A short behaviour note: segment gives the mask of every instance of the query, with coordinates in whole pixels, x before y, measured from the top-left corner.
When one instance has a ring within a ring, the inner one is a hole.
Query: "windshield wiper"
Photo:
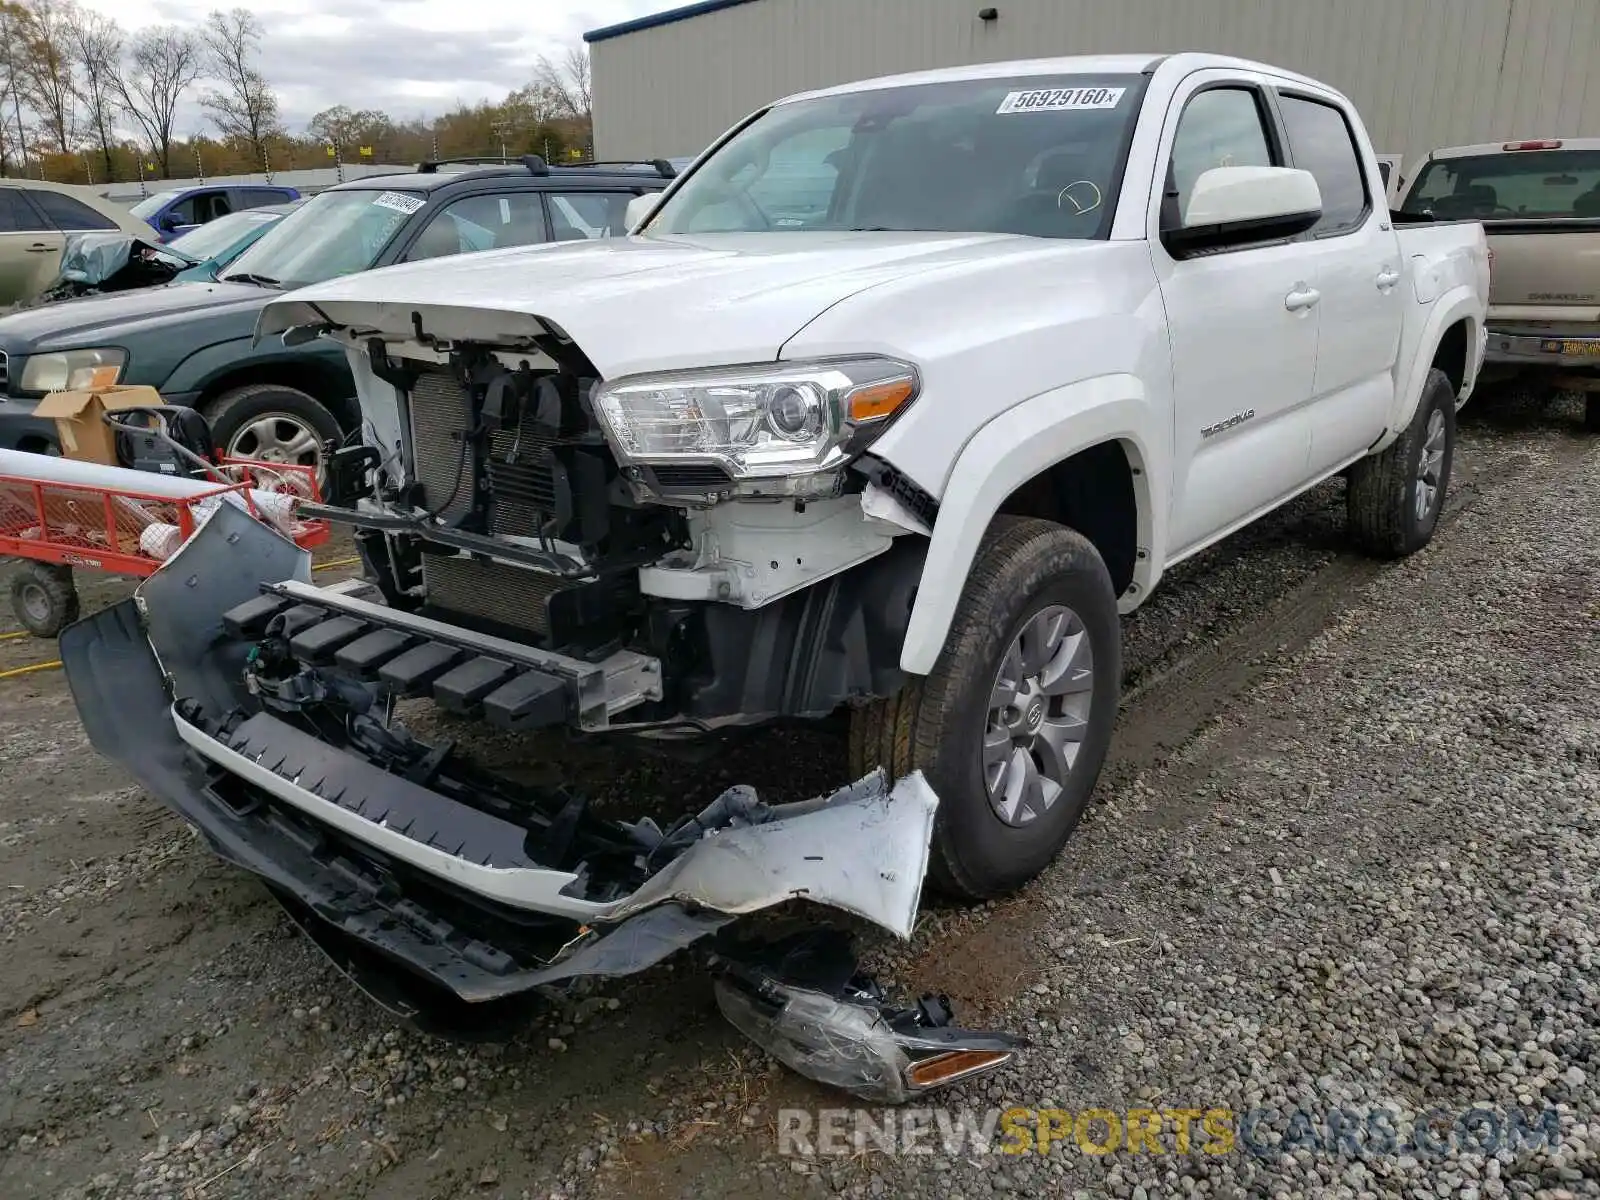
[[[262,275],[250,273],[235,273],[222,276],[221,281],[227,282],[238,281],[281,290],[283,286],[280,280]]]

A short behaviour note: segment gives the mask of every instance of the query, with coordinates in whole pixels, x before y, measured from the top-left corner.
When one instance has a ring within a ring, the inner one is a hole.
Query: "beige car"
[[[33,298],[52,284],[58,277],[67,235],[80,232],[118,230],[154,242],[155,232],[125,207],[100,197],[91,188],[32,180],[0,178],[0,306],[12,305]]]
[[[1410,169],[1397,210],[1400,215],[1482,221],[1493,254],[1485,379],[1531,373],[1547,386],[1587,392],[1586,425],[1600,431],[1600,138],[1531,140],[1438,149]]]

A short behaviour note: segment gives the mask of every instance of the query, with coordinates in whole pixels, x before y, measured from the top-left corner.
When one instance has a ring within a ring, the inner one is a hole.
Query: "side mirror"
[[[179,220],[177,214],[169,211],[161,215],[158,222],[160,229],[166,232],[173,232],[179,228]]]
[[[1304,170],[1280,167],[1243,166],[1213,168],[1202,173],[1196,180],[1179,225],[1162,230],[1162,241],[1175,256],[1182,257],[1210,249],[1293,237],[1313,227],[1322,215],[1321,193],[1313,174]]]
[[[654,211],[661,198],[659,193],[647,193],[633,197],[626,206],[624,221],[628,233],[634,233]]]

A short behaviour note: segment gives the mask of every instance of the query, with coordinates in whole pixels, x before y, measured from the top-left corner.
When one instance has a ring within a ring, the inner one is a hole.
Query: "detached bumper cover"
[[[586,863],[553,867],[532,853],[533,835],[513,814],[462,802],[459,779],[451,788],[414,782],[349,749],[327,743],[256,704],[241,684],[251,645],[228,634],[222,615],[259,595],[261,574],[238,570],[247,561],[273,579],[308,578],[307,555],[246,515],[225,506],[128,601],[63,631],[60,655],[90,741],[198,830],[221,857],[261,877],[302,921],[320,922],[348,944],[347,960],[372,954],[467,1002],[489,1001],[580,975],[624,975],[644,968],[744,915],[799,897],[855,913],[907,938],[911,933],[927,863],[936,799],[919,774],[890,786],[877,774],[826,798],[770,807],[737,788],[704,809],[683,848],[654,835],[663,861],[629,892],[595,887]],[[616,841],[640,834],[641,826],[615,825]]]

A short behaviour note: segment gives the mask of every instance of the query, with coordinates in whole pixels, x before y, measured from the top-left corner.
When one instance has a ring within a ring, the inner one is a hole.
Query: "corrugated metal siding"
[[[997,22],[978,21],[979,0],[760,0],[722,11],[601,41],[592,46],[597,154],[608,159],[695,154],[734,122],[768,101],[796,91],[890,73],[971,62],[1080,53],[1201,50],[1247,56],[1307,74],[1341,89],[1357,103],[1380,152],[1420,154],[1431,147],[1511,138],[1600,135],[1600,0],[1002,0]]]

